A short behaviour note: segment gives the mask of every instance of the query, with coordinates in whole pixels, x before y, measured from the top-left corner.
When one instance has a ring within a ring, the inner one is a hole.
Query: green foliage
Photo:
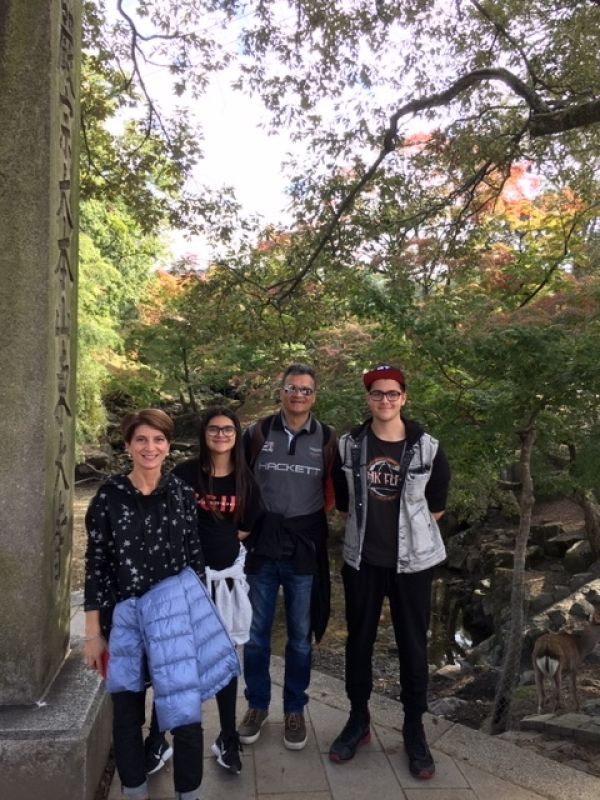
[[[276,375],[291,360],[309,361],[320,374],[317,412],[342,431],[363,417],[361,372],[376,361],[400,361],[409,375],[409,412],[444,442],[453,467],[452,505],[462,517],[480,516],[497,497],[496,479],[519,447],[519,431],[535,419],[538,437],[534,468],[539,485],[598,489],[593,465],[598,453],[598,209],[598,120],[543,137],[531,135],[533,120],[595,100],[599,83],[600,7],[591,2],[469,3],[315,0],[241,5],[233,0],[150,0],[124,4],[125,12],[108,14],[105,1],[86,2],[82,174],[83,208],[80,385],[83,437],[99,426],[101,396],[126,396],[131,403],[154,402],[159,394],[178,397],[193,407],[208,386],[240,385],[252,409],[271,404]],[[214,71],[235,65],[238,87],[255,92],[271,112],[272,124],[308,146],[287,164],[294,223],[286,233],[242,218],[230,193],[191,192],[187,181],[201,157],[201,130],[187,110],[161,107],[147,74],[154,64],[168,65],[175,94],[199,97]],[[164,224],[205,230],[222,255],[207,273],[151,278],[151,270],[162,256],[157,236]],[[438,94],[482,68],[495,70],[493,76],[450,94]],[[570,454],[565,470],[555,464],[565,447]]]
[[[110,375],[104,389],[104,403],[127,409],[154,407],[161,404],[161,377],[159,373],[147,366],[126,358],[119,364],[112,363],[109,369]]]
[[[82,204],[80,211],[81,234],[80,239],[77,410],[77,438],[79,443],[97,440],[106,425],[106,394],[122,391],[136,402],[141,398],[156,399],[156,379],[150,380],[148,374],[136,380],[129,375],[137,366],[134,360],[126,355],[124,343],[126,333],[137,317],[139,301],[153,281],[151,269],[157,256],[163,251],[158,237],[145,236],[122,205],[104,205],[97,199]]]

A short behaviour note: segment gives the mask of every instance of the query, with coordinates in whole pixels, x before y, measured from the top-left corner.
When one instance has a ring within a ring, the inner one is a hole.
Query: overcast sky
[[[192,189],[197,190],[204,186],[218,188],[224,185],[232,185],[245,215],[258,214],[263,215],[265,223],[285,223],[285,180],[281,170],[281,163],[291,145],[286,135],[268,135],[261,125],[267,116],[258,99],[252,100],[229,87],[226,76],[222,74],[214,77],[207,92],[193,107],[205,133],[202,148],[204,156],[195,169]],[[202,237],[193,237],[189,242],[183,233],[176,232],[171,243],[177,257],[194,253],[203,267],[210,261],[207,246]]]
[[[246,211],[250,213],[261,213],[270,221],[277,221],[282,215],[285,199],[283,194],[285,183],[279,167],[290,145],[287,135],[268,135],[260,126],[267,116],[258,99],[253,100],[229,88],[225,75],[216,75],[212,81],[210,89],[200,102],[198,110],[205,134],[204,149],[205,157],[196,170],[198,182],[220,187],[223,183],[233,185]]]

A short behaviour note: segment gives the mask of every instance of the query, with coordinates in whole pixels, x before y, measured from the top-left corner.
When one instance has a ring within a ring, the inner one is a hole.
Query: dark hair
[[[296,362],[289,365],[285,371],[281,382],[283,386],[290,375],[309,375],[313,380],[316,387],[317,381],[315,371],[312,367],[302,363]]]
[[[142,425],[147,425],[160,431],[170,443],[173,439],[175,430],[173,421],[168,414],[160,409],[152,408],[137,411],[129,412],[123,419],[121,423],[121,432],[126,443],[130,443],[137,428]]]
[[[206,439],[206,430],[211,420],[217,416],[224,416],[231,420],[236,430],[235,443],[230,453],[233,465],[236,500],[234,514],[235,521],[239,523],[243,517],[247,492],[250,480],[248,467],[246,462],[242,439],[242,431],[239,419],[233,410],[224,406],[211,406],[204,411],[200,418],[199,429],[199,479],[200,495],[213,494],[212,458]],[[217,510],[212,512],[215,517],[221,518],[222,514]]]

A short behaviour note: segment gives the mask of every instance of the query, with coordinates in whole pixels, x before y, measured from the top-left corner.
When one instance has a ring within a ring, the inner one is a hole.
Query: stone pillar
[[[77,240],[76,215],[77,206],[80,0],[4,0],[0,5],[0,328],[0,443],[0,582],[4,612],[0,616],[0,705],[31,704],[42,698],[64,661],[69,641],[69,570],[72,515],[74,398]]]
[[[0,797],[15,800],[65,800],[91,800],[106,760],[110,734],[110,716],[99,677],[85,670],[77,653],[69,655],[70,563],[72,516],[76,318],[77,213],[81,0],[0,0],[0,445],[0,765]]]

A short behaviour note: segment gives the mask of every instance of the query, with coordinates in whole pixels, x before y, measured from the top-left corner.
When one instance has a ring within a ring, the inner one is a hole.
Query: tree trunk
[[[582,508],[584,512],[585,520],[585,530],[594,558],[600,558],[600,507],[592,490],[580,490],[575,493],[575,498]]]
[[[596,559],[600,557],[600,505],[596,499],[593,490],[576,487],[573,493],[573,498],[581,507],[584,513],[585,523],[585,532],[590,545],[591,551]],[[572,469],[576,461],[577,453],[575,445],[569,442],[568,446]]]
[[[182,347],[182,360],[184,375],[184,380],[188,395],[190,408],[197,414],[198,412],[198,408],[191,381],[186,349]]]
[[[524,578],[527,542],[530,534],[531,520],[534,503],[534,490],[531,472],[531,455],[536,434],[534,415],[526,428],[518,433],[521,441],[520,460],[522,487],[519,504],[520,510],[520,519],[519,528],[515,543],[510,609],[510,621],[505,648],[505,655],[494,704],[490,732],[496,734],[506,731],[509,725],[513,690],[519,674],[521,657],[524,610]]]

